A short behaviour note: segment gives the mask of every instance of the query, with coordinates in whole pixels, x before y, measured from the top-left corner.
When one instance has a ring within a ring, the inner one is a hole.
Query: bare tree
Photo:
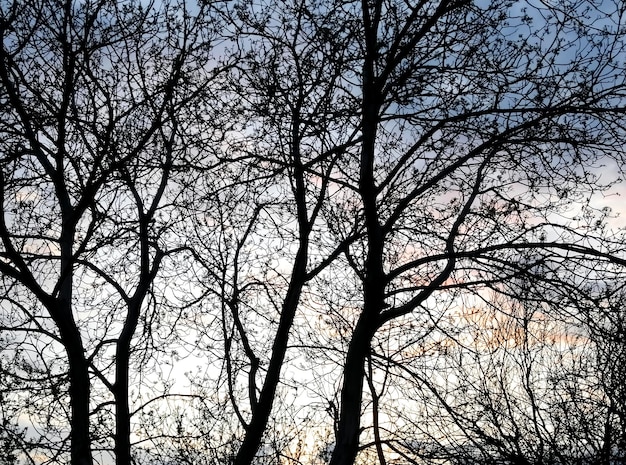
[[[393,321],[413,314],[417,320],[414,341],[424,338],[456,309],[456,302],[486,286],[495,289],[519,275],[534,276],[542,263],[552,270],[542,284],[546,290],[573,291],[577,285],[625,262],[619,248],[621,239],[602,230],[602,212],[594,212],[588,199],[607,186],[598,181],[598,166],[606,160],[621,160],[621,150],[624,80],[620,65],[624,50],[620,35],[621,6],[602,13],[601,26],[592,22],[598,12],[592,4],[565,3],[558,7],[497,3],[483,5],[452,1],[407,3],[376,1],[350,7],[337,5],[354,26],[355,49],[362,51],[352,71],[361,88],[359,128],[364,138],[358,149],[359,163],[343,169],[359,181],[351,186],[360,198],[364,234],[362,247],[349,252],[349,261],[362,282],[362,308],[352,333],[344,365],[340,415],[332,464],[353,464],[358,453],[365,368],[372,344],[391,339],[398,330]],[[595,216],[588,226],[580,223],[579,213]],[[530,265],[522,259],[530,249],[535,253]],[[574,203],[584,211],[572,212]]]
[[[244,102],[249,129],[242,131],[242,157],[250,155],[266,173],[252,175],[272,188],[250,190],[268,195],[250,208],[231,247],[230,270],[244,269],[241,251],[246,247],[246,261],[264,246],[255,240],[275,227],[258,219],[268,214],[284,232],[274,234],[285,257],[293,246],[294,260],[282,280],[297,299],[278,297],[276,283],[230,271],[218,279],[231,323],[223,335],[229,395],[245,432],[238,463],[249,463],[259,449],[275,396],[289,338],[313,355],[344,354],[339,407],[328,401],[336,435],[331,464],[354,464],[358,453],[372,447],[381,464],[389,451],[377,411],[388,400],[384,394],[396,391],[394,379],[376,359],[391,362],[401,351],[444,331],[461,331],[444,326],[467,298],[483,298],[486,290],[522,301],[526,298],[507,285],[521,276],[539,283],[546,296],[558,291],[584,297],[580,284],[622,274],[621,237],[605,230],[603,212],[594,208],[595,195],[611,188],[612,180],[600,180],[601,164],[621,160],[621,150],[624,80],[619,58],[623,55],[619,5],[601,13],[591,4],[570,3],[555,7],[497,2],[485,5],[450,1],[416,3],[375,1],[356,3],[334,2],[321,3],[239,4],[233,20],[248,60],[236,76],[234,91]],[[337,336],[325,352],[311,340],[331,339],[311,331],[312,325],[293,325],[298,313],[316,315],[316,291],[323,282],[342,296],[326,302],[328,320]],[[251,343],[240,313],[250,299],[240,291],[244,288],[270,305],[270,338]],[[263,363],[253,345],[272,351],[264,381],[256,387]],[[372,413],[371,440],[361,444],[363,408]],[[339,280],[329,281],[325,271],[348,267]],[[247,381],[244,391],[234,390],[236,371]],[[240,368],[234,368],[233,341],[238,343]],[[236,406],[243,391],[249,411]],[[387,354],[372,356],[372,347],[384,347]],[[537,274],[546,267],[551,270],[545,278]],[[281,197],[287,186],[293,198]],[[342,126],[327,124],[337,117]],[[365,379],[370,395],[364,398]],[[324,242],[325,249],[311,253]]]
[[[203,209],[209,220],[199,225],[197,258],[209,275],[207,282],[220,303],[221,354],[216,357],[222,364],[223,393],[228,400],[233,417],[243,431],[234,464],[256,464],[265,455],[274,464],[282,448],[281,429],[270,420],[285,415],[292,419],[283,401],[274,410],[279,393],[292,390],[284,375],[294,334],[294,325],[307,304],[308,286],[339,254],[339,246],[323,241],[327,220],[321,214],[329,193],[328,189],[337,161],[358,138],[356,129],[346,132],[343,127],[350,115],[339,102],[348,95],[341,85],[342,45],[328,40],[337,19],[330,13],[307,10],[306,2],[240,2],[229,15],[229,20],[243,58],[233,70],[230,90],[239,102],[233,113],[242,117],[240,127],[225,140],[227,169],[220,171],[221,181],[216,191],[213,177],[208,181],[207,198],[217,197],[217,201]],[[215,351],[214,336],[209,346]]]
[[[107,437],[114,436],[114,452],[117,464],[131,464],[131,401],[129,390],[131,364],[140,362],[135,349],[137,330],[141,325],[146,335],[153,319],[142,315],[161,297],[153,288],[164,258],[177,250],[170,231],[176,220],[174,181],[197,164],[198,149],[211,134],[211,126],[201,126],[211,112],[203,104],[216,73],[209,64],[213,27],[202,8],[192,11],[180,2],[140,5],[106,1],[82,2],[11,2],[2,5],[0,30],[3,41],[0,62],[2,113],[2,169],[0,182],[2,254],[0,269],[7,292],[2,297],[3,308],[10,317],[2,329],[19,335],[11,347],[29,357],[21,348],[30,343],[44,374],[35,381],[57,393],[55,406],[62,412],[67,398],[69,431],[62,428],[55,437],[57,446],[69,438],[72,464],[92,464],[92,447],[108,451]],[[114,431],[94,436],[90,416],[103,414],[113,404]],[[44,453],[51,461],[63,456],[65,449]]]
[[[363,1],[199,2],[57,2],[45,0],[7,3],[0,6],[0,135],[0,230],[1,316],[0,395],[6,401],[2,419],[17,414],[18,424],[2,426],[2,439],[13,454],[20,449],[34,460],[88,464],[111,459],[125,465],[132,462],[132,432],[139,437],[135,460],[187,463],[209,460],[242,464],[328,461],[334,465],[362,462],[543,463],[592,456],[606,462],[624,452],[624,411],[619,379],[623,363],[606,354],[620,352],[619,293],[608,285],[624,278],[623,234],[610,230],[610,212],[597,204],[614,185],[624,146],[624,52],[621,3],[564,0],[556,3],[380,0]],[[188,380],[195,392],[176,393],[163,361],[182,364],[183,356],[203,365]],[[562,346],[549,338],[559,334],[579,338]],[[594,432],[570,420],[591,416]],[[305,450],[311,437],[320,444]]]

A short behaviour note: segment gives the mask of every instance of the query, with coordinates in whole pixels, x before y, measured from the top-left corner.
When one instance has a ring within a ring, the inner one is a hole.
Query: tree
[[[28,374],[42,372],[34,381],[52,391],[55,409],[62,413],[67,400],[69,431],[62,428],[53,435],[47,455],[52,461],[64,456],[65,448],[56,446],[69,438],[72,464],[92,464],[92,447],[106,451],[112,448],[104,438],[113,435],[116,464],[131,463],[130,365],[150,357],[141,353],[136,336],[141,324],[146,335],[150,333],[150,308],[162,297],[154,283],[167,257],[176,252],[177,242],[172,240],[176,194],[171,185],[185,179],[189,167],[198,163],[198,146],[213,134],[212,126],[203,127],[196,112],[210,113],[202,103],[219,72],[209,66],[213,23],[205,23],[207,12],[200,6],[192,14],[184,3],[135,4],[105,1],[83,2],[11,2],[2,5],[0,26],[3,42],[0,59],[2,115],[2,169],[0,181],[2,256],[0,264],[4,285],[10,292],[2,296],[3,330],[17,334],[7,348],[32,359],[33,350],[39,359],[24,367]],[[105,414],[112,404],[114,431],[95,435],[89,418]],[[31,414],[53,430],[54,421],[40,413]]]
[[[191,463],[209,460],[242,464],[260,463],[538,463],[580,460],[610,461],[623,454],[623,396],[619,388],[620,358],[606,357],[619,346],[619,283],[624,279],[624,234],[610,229],[611,214],[598,203],[615,185],[623,158],[624,80],[623,5],[591,0],[561,0],[548,4],[528,2],[298,0],[275,2],[126,3],[112,2],[15,2],[2,7],[0,72],[1,198],[2,350],[17,361],[0,378],[10,409],[41,429],[39,439],[15,425],[1,429],[11,451],[31,446],[55,463],[70,455],[72,464],[93,463],[93,451],[114,451],[116,461]],[[181,364],[183,355],[204,366],[189,376],[190,391],[174,397],[178,374],[154,375],[166,360]],[[31,409],[24,405],[22,391],[35,399]],[[570,420],[589,417],[592,429]]]
[[[595,377],[598,385],[593,387],[602,396],[603,428],[599,429],[603,432],[602,443],[599,454],[602,463],[610,463],[614,461],[623,461],[626,455],[626,398],[622,381],[626,368],[624,337],[624,288],[622,282],[613,285],[609,283],[602,287],[603,295],[597,297],[595,301],[584,301],[579,303],[579,314],[591,344],[594,349],[591,353],[594,358]]]
[[[405,428],[388,434],[388,440],[393,438],[392,449],[405,455],[427,456],[430,460],[444,460],[450,463],[497,463],[542,464],[608,463],[618,456],[605,457],[608,407],[603,390],[598,386],[599,372],[595,363],[597,349],[587,336],[583,324],[572,314],[568,314],[558,307],[550,308],[546,302],[528,300],[523,303],[500,296],[492,296],[489,301],[477,305],[458,318],[455,337],[440,334],[441,344],[428,347],[428,353],[421,356],[437,368],[436,375],[430,377],[409,365],[392,362],[392,371],[407,382],[402,383],[403,396],[412,391],[417,401],[396,414]],[[410,439],[416,437],[442,438],[425,444]],[[431,422],[423,423],[418,420],[425,415]]]
[[[623,52],[617,7],[592,25],[582,24],[580,17],[594,18],[593,5],[564,4],[557,8],[498,2],[483,5],[450,1],[412,3],[383,2],[239,4],[234,21],[244,50],[254,55],[235,77],[235,93],[241,96],[253,125],[243,136],[241,155],[253,152],[264,168],[276,166],[289,176],[267,191],[281,192],[282,182],[290,183],[299,221],[284,219],[278,225],[296,224],[310,246],[305,204],[298,200],[298,190],[319,205],[319,242],[327,244],[325,251],[315,253],[324,269],[312,265],[305,298],[298,301],[301,314],[312,315],[318,281],[353,296],[353,278],[359,282],[360,302],[327,301],[340,326],[332,328],[348,339],[332,463],[353,463],[360,447],[364,379],[369,378],[373,416],[383,399],[376,391],[375,373],[366,378],[366,364],[388,371],[371,357],[372,346],[386,346],[391,353],[435,334],[467,295],[482,299],[485,289],[523,301],[527,298],[506,287],[510,281],[522,277],[536,281],[538,265],[551,264],[550,279],[539,280],[546,292],[567,291],[582,297],[578,284],[619,274],[624,261],[619,252],[622,239],[603,230],[603,213],[592,209],[594,195],[612,187],[597,180],[602,160],[620,160],[624,85],[619,59]],[[242,326],[234,323],[238,331],[225,333],[225,348],[234,334],[241,338],[250,394],[255,391],[258,360]],[[233,244],[237,259],[244,241],[254,245],[254,224],[272,201],[263,201],[250,208],[252,221],[241,226],[242,237]],[[250,428],[241,416],[247,464],[259,446],[260,428]],[[308,326],[293,327],[295,307],[288,311],[269,296],[286,330],[296,336]],[[306,143],[309,161],[298,167],[300,130],[311,122],[314,129]],[[372,446],[383,463],[385,455],[379,420],[374,419]],[[351,267],[340,283],[326,280],[326,270]],[[276,289],[276,284],[256,277],[247,289]],[[290,231],[276,234],[284,252],[296,237]],[[247,301],[236,290],[222,299],[231,306]],[[328,129],[329,115],[342,121],[341,126]],[[272,369],[286,369],[283,354]],[[332,169],[319,170],[314,163],[332,163]],[[305,283],[289,273],[283,281]],[[308,140],[324,140],[325,150]],[[268,427],[265,409],[260,429]],[[271,139],[255,138],[266,131]],[[276,393],[274,376],[269,393]],[[404,330],[409,323],[418,334]],[[600,275],[614,263],[619,267]],[[227,287],[238,289],[234,280]]]
[[[519,261],[524,251],[533,250],[536,264],[547,263],[560,270],[542,282],[546,289],[574,289],[577,284],[613,264],[623,265],[618,238],[605,235],[599,224],[575,228],[576,220],[568,212],[573,200],[586,204],[590,195],[602,189],[595,167],[605,160],[621,160],[622,125],[624,80],[619,58],[623,53],[618,8],[602,13],[601,25],[592,23],[597,13],[592,4],[562,3],[559,8],[497,2],[486,5],[452,1],[408,3],[375,1],[348,6],[333,4],[353,27],[355,59],[350,70],[360,87],[359,129],[364,137],[358,148],[358,165],[347,159],[342,171],[353,175],[344,178],[360,199],[363,246],[347,257],[362,282],[362,308],[352,333],[344,366],[339,425],[331,464],[352,464],[358,452],[365,367],[373,343],[393,337],[393,321],[418,311],[418,340],[427,336],[463,294],[476,294],[481,287],[499,288],[513,277],[536,274],[534,268]]]
[[[229,15],[234,37],[243,56],[233,71],[230,91],[240,99],[232,112],[243,119],[228,146],[230,164],[218,173],[222,178],[215,190],[215,178],[209,177],[206,197],[210,204],[202,208],[205,215],[215,215],[198,226],[195,256],[209,275],[207,292],[217,296],[221,310],[221,345],[224,382],[232,413],[243,432],[234,462],[239,465],[255,463],[255,455],[264,445],[263,436],[279,429],[269,424],[280,389],[290,342],[310,282],[321,274],[343,247],[322,242],[327,225],[321,213],[329,193],[327,188],[337,161],[358,138],[356,130],[346,133],[341,127],[350,116],[338,102],[347,95],[339,84],[342,68],[342,44],[329,42],[328,37],[336,19],[331,13],[307,11],[304,1],[275,3],[240,2]],[[216,349],[212,337],[210,347]]]

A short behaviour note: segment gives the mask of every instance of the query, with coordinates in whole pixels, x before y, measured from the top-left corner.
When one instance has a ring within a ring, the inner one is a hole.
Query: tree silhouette
[[[10,453],[50,463],[129,463],[353,463],[610,463],[624,456],[624,420],[621,309],[625,259],[623,231],[615,230],[604,197],[619,187],[624,146],[625,81],[622,4],[590,0],[535,2],[428,0],[172,2],[46,1],[7,2],[1,6],[0,119],[0,272],[4,291],[0,297],[0,395],[3,401],[1,436]]]
[[[69,435],[72,464],[92,464],[92,443],[101,441],[92,431],[90,416],[106,412],[113,404],[114,450],[117,464],[131,464],[131,414],[129,390],[131,364],[138,362],[137,330],[141,325],[145,334],[152,318],[145,315],[160,297],[153,286],[164,259],[176,251],[176,242],[172,242],[173,196],[169,187],[193,165],[197,145],[209,136],[197,121],[195,113],[207,108],[199,104],[218,73],[208,67],[211,33],[205,26],[202,9],[191,16],[182,2],[162,2],[158,6],[104,1],[82,2],[11,2],[2,5],[0,70],[2,109],[2,169],[0,182],[2,255],[0,269],[7,292],[1,296],[7,319],[2,329],[13,334],[11,345],[18,355],[30,343],[23,369],[33,378],[31,387],[38,383],[51,390],[55,410],[66,412],[70,430],[62,428],[49,438],[51,450],[44,453],[53,461],[63,457],[65,441]],[[55,420],[34,411],[32,417],[52,428]],[[112,447],[105,439],[97,448],[107,450]],[[28,360],[31,350],[38,355],[36,363]]]

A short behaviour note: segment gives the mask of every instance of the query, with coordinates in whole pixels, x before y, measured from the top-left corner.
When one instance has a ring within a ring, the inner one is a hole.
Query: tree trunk
[[[115,404],[115,425],[114,450],[116,461],[116,465],[130,465],[131,461],[130,428],[130,412],[128,395],[129,355],[130,351],[128,345],[123,343],[118,344],[116,359],[116,370],[114,390]]]
[[[86,359],[81,336],[72,311],[73,287],[73,242],[75,230],[71,215],[70,201],[66,196],[60,195],[63,214],[63,229],[61,235],[60,246],[61,252],[59,289],[57,298],[48,302],[47,307],[50,314],[59,330],[60,338],[68,355],[69,375],[69,389],[71,412],[70,424],[71,428],[70,452],[72,465],[93,465],[93,460],[91,451],[90,428],[90,386],[89,365]]]
[[[293,115],[291,156],[293,163],[295,185],[293,190],[297,213],[299,238],[299,247],[295,257],[289,286],[283,302],[279,323],[274,340],[266,376],[263,383],[258,401],[253,407],[251,420],[246,430],[244,439],[235,459],[234,465],[251,465],[259,448],[268,423],[280,379],[280,375],[287,349],[289,336],[299,303],[302,290],[307,280],[307,273],[309,238],[311,226],[307,208],[307,203],[305,181],[305,171],[302,163],[300,149],[300,120],[299,113],[299,105],[294,111]]]
[[[364,217],[367,233],[367,241],[368,253],[365,265],[365,277],[363,283],[363,310],[352,335],[345,363],[342,389],[340,415],[335,446],[330,465],[352,465],[358,452],[360,428],[360,420],[366,360],[370,352],[371,341],[380,323],[379,317],[384,305],[385,275],[383,270],[384,234],[378,220],[378,212],[376,202],[377,195],[374,176],[375,141],[376,139],[379,104],[379,90],[372,84],[373,74],[371,66],[366,64],[364,71],[368,85],[364,86],[363,119],[363,143],[361,152],[359,188],[364,207]]]
[[[344,367],[344,377],[342,386],[340,416],[338,424],[335,447],[331,458],[330,465],[350,465],[354,463],[358,450],[359,442],[361,409],[365,371],[365,363],[370,351],[370,343],[376,328],[375,321],[368,317],[370,313],[364,311],[353,333]]]
[[[90,413],[89,409],[90,391],[90,382],[87,362],[84,357],[83,347],[79,337],[74,339],[70,342],[66,342],[65,348],[68,355],[69,365],[69,378],[70,384],[69,389],[71,409],[71,465],[92,465],[93,462],[90,445]]]
[[[234,463],[236,465],[251,465],[261,444],[262,438],[267,426],[275,398],[276,391],[280,378],[280,373],[287,349],[289,333],[293,322],[306,276],[307,251],[308,243],[304,243],[296,256],[291,285],[287,292],[272,349],[272,353],[267,372],[259,398],[258,402],[255,407],[243,441],[237,453]]]
[[[116,465],[131,465],[131,445],[130,436],[131,432],[130,423],[131,418],[129,402],[129,370],[132,339],[136,331],[139,320],[141,304],[147,291],[150,280],[147,279],[139,285],[136,295],[127,302],[128,312],[126,320],[116,345],[115,374],[115,382],[113,391],[115,399],[115,424],[114,449],[116,460]],[[144,269],[148,270],[147,259],[142,265]],[[145,276],[149,275],[146,271]]]

